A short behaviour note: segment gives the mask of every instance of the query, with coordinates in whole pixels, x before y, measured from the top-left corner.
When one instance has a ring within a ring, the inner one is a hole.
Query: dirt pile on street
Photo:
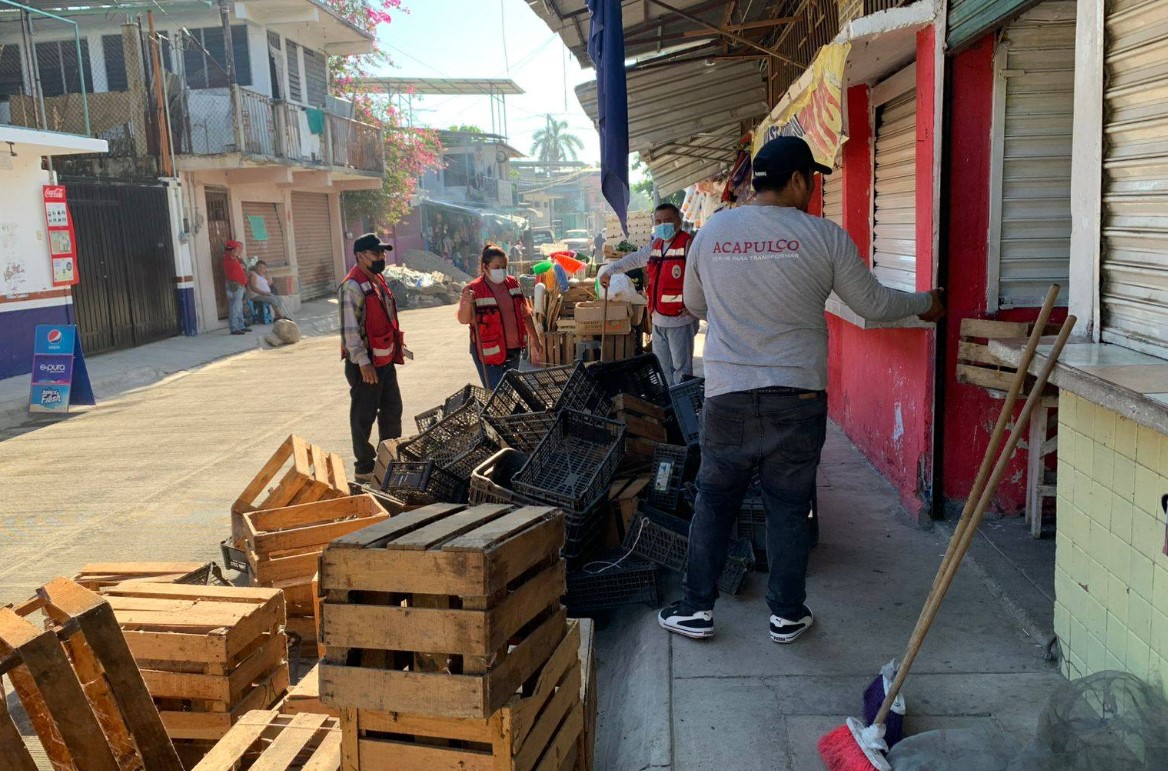
[[[436,272],[445,274],[453,283],[466,283],[474,279],[452,263],[438,255],[424,250],[408,250],[401,256],[405,266],[413,270],[423,273],[431,273]]]

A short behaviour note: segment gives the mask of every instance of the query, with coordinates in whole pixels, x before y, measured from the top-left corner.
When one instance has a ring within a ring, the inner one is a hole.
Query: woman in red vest
[[[471,354],[484,387],[493,390],[507,370],[518,368],[522,352],[527,347],[531,364],[539,366],[542,362],[543,350],[532,316],[531,309],[516,278],[507,275],[507,253],[495,243],[488,243],[481,252],[480,277],[469,283],[463,291],[457,314],[460,323],[470,326]]]

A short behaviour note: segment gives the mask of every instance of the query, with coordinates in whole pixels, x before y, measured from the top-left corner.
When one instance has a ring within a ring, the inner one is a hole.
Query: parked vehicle
[[[587,256],[591,255],[594,250],[593,238],[586,229],[571,229],[566,231],[565,236],[562,240],[568,247],[579,255]]]

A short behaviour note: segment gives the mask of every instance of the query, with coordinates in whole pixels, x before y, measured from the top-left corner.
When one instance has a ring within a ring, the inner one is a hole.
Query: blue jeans
[[[691,523],[683,605],[689,611],[712,609],[718,596],[716,583],[726,564],[729,540],[745,495],[757,470],[760,476],[767,522],[766,538],[769,573],[766,601],[772,613],[787,618],[799,618],[806,598],[805,581],[810,542],[808,518],[820,455],[826,437],[827,403],[825,392],[806,391],[787,393],[740,392],[707,397],[700,416],[701,467],[698,474],[695,513]]]
[[[522,349],[508,349],[506,361],[500,365],[484,365],[479,358],[476,348],[472,343],[470,351],[471,355],[483,386],[489,391],[493,391],[508,370],[518,369],[521,362]]]
[[[243,306],[243,302],[245,294],[245,286],[228,281],[226,285],[226,289],[229,308],[228,320],[229,322],[229,328],[232,332],[244,329],[246,325],[244,319]]]

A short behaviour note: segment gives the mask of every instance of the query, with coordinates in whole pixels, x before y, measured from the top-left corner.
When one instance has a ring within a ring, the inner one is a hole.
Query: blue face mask
[[[673,223],[666,222],[655,226],[652,232],[655,239],[668,240],[672,239],[675,234],[675,227]]]

